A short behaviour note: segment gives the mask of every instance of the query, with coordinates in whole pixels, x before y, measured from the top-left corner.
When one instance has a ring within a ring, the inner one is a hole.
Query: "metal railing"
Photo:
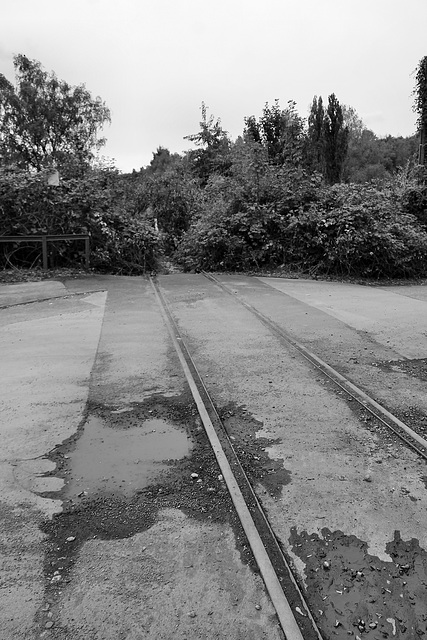
[[[38,242],[42,243],[42,253],[43,269],[48,270],[48,242],[71,240],[73,241],[78,240],[84,241],[85,245],[85,267],[89,269],[90,259],[90,236],[86,234],[60,234],[56,235],[29,235],[7,236],[0,236],[0,243]]]

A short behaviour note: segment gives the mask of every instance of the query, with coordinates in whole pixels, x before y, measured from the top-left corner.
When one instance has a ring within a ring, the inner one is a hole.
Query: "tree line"
[[[185,137],[195,147],[180,155],[159,146],[148,166],[124,175],[110,164],[96,160],[105,141],[101,130],[110,120],[110,110],[100,98],[93,98],[84,85],[73,87],[44,70],[40,63],[18,54],[14,60],[16,76],[15,86],[0,74],[0,235],[39,233],[91,233],[94,267],[121,273],[139,273],[155,268],[161,258],[178,262],[185,268],[262,270],[268,268],[293,268],[315,273],[377,277],[420,276],[427,272],[426,192],[418,136],[379,138],[364,125],[354,108],[341,104],[335,94],[314,97],[307,118],[301,118],[293,101],[282,107],[278,101],[265,105],[260,116],[244,117],[242,134],[234,141],[202,102],[199,131]],[[418,68],[414,107],[419,117],[418,130],[422,133],[426,123],[425,58]],[[37,263],[38,257],[27,247],[8,246],[2,265]],[[79,259],[72,246],[64,245],[55,258],[65,263]],[[51,187],[45,179],[56,168],[62,178],[59,187]]]

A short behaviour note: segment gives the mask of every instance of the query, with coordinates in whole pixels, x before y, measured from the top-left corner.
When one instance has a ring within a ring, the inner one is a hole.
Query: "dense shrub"
[[[84,179],[63,181],[60,186],[49,186],[43,173],[32,175],[16,169],[1,169],[0,174],[0,235],[81,234],[91,234],[91,265],[96,268],[118,273],[142,273],[155,268],[158,243],[158,237],[150,221],[135,215],[133,192],[115,171],[90,171]],[[1,254],[2,266],[36,266],[41,263],[40,246],[32,244],[1,245],[6,251]],[[56,266],[75,266],[81,262],[82,256],[81,243],[67,242],[48,244],[54,256]]]
[[[174,258],[186,269],[192,268],[238,270],[275,265],[283,263],[286,230],[291,217],[297,210],[305,210],[317,197],[319,179],[315,176],[308,176],[302,169],[286,166],[278,168],[265,165],[253,168],[253,164],[247,172],[241,171],[233,177],[213,176],[206,186],[200,212],[194,219],[188,231],[183,237]]]
[[[201,197],[201,191],[198,187],[196,180],[189,175],[176,159],[174,164],[161,172],[150,172],[137,184],[135,192],[136,200],[136,209],[142,214],[149,211],[152,219],[157,221],[158,228],[161,233],[163,248],[170,253],[177,248],[182,236],[188,229],[191,221],[198,209],[198,203]]]
[[[329,189],[325,189],[319,202],[307,211],[293,217],[287,230],[288,236],[286,262],[296,263],[305,268],[322,273],[371,277],[395,277],[422,276],[427,273],[427,234],[414,216],[403,211],[401,204],[390,190],[378,188],[372,185],[336,185]]]
[[[178,249],[177,258],[185,268],[241,270],[272,266],[286,265],[324,274],[369,277],[415,277],[427,275],[427,232],[414,215],[407,212],[406,197],[409,189],[394,185],[338,185],[313,189],[309,180],[286,180],[273,202],[258,204],[245,202],[241,192],[236,198],[225,197],[225,190],[206,203],[203,214],[194,222]]]
[[[403,171],[387,182],[382,183],[322,185],[319,176],[292,165],[272,166],[253,142],[251,147],[243,142],[234,148],[230,175],[211,175],[202,189],[182,166],[171,167],[160,175],[124,176],[113,170],[91,170],[83,179],[65,180],[58,186],[48,186],[44,174],[31,175],[15,169],[0,169],[0,235],[57,234],[89,233],[91,238],[91,265],[97,269],[117,273],[142,273],[156,269],[159,254],[163,251],[173,256],[185,269],[228,270],[250,270],[286,266],[320,274],[367,277],[427,277],[427,236],[426,189],[420,177]],[[0,266],[33,266],[41,264],[40,245],[0,245]],[[82,263],[83,252],[81,243],[59,242],[50,246],[56,266],[75,266]],[[154,217],[158,221],[160,232],[154,230]]]

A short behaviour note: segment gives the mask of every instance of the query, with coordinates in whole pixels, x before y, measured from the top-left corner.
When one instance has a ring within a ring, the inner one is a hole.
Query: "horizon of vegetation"
[[[75,87],[45,71],[39,62],[20,55],[15,57],[16,85],[0,74],[0,235],[91,233],[92,263],[96,269],[119,273],[144,273],[157,267],[162,259],[175,261],[185,269],[259,270],[284,267],[309,273],[369,277],[425,277],[427,273],[427,200],[424,160],[425,133],[427,122],[427,57],[419,62],[414,93],[419,136],[379,138],[365,125],[352,106],[341,105],[336,95],[314,96],[307,119],[299,115],[295,102],[266,104],[260,116],[245,116],[243,132],[234,141],[202,102],[199,132],[184,137],[195,147],[180,154],[159,145],[148,166],[122,174],[110,160],[99,155],[106,141],[100,134],[112,115],[100,97],[93,97],[83,84]],[[7,244],[0,262],[4,267],[40,264],[37,249]],[[81,258],[73,245],[64,243],[54,249],[56,262],[66,265]],[[56,187],[48,182],[54,169],[61,177]]]

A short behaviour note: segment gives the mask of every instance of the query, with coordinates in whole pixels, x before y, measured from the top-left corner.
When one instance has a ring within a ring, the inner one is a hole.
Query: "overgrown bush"
[[[156,220],[162,239],[162,244],[167,253],[172,253],[177,248],[182,236],[187,230],[198,209],[201,192],[195,179],[191,177],[180,164],[175,160],[175,166],[168,167],[162,172],[157,172],[148,173],[138,184],[135,191],[136,201],[136,209],[142,214],[149,212],[152,220]]]
[[[155,268],[158,248],[158,237],[150,221],[134,213],[134,192],[116,171],[90,171],[84,179],[63,181],[60,186],[51,186],[46,183],[46,176],[42,173],[34,175],[15,169],[0,169],[0,235],[87,234],[91,235],[91,265],[97,269],[119,273],[141,273]],[[5,250],[0,257],[2,267],[15,265],[28,267],[41,264],[40,244],[1,244]],[[60,241],[49,246],[54,256],[56,266],[77,266],[82,260],[81,243]]]
[[[370,277],[414,277],[427,275],[427,233],[413,215],[406,213],[392,191],[369,185],[336,185],[323,191],[320,201],[307,211],[292,217],[287,232],[286,262],[299,264],[303,268],[328,274]]]
[[[303,170],[289,166],[278,168],[267,165],[249,165],[249,170],[239,172],[232,178],[220,176],[212,176],[204,191],[204,197],[200,212],[196,217],[178,247],[175,258],[185,269],[198,268],[209,270],[237,270],[259,268],[283,263],[286,230],[291,216],[298,210],[304,210],[316,199],[319,180],[317,176],[309,176]]]
[[[376,278],[387,277],[421,277],[427,275],[427,232],[414,214],[408,213],[406,200],[408,188],[393,184],[341,185],[317,188],[306,178],[292,181],[290,173],[280,189],[277,184],[275,197],[271,202],[251,203],[244,199],[244,191],[236,189],[234,198],[230,196],[230,189],[217,190],[205,204],[203,213],[193,224],[179,246],[177,258],[185,268],[200,268],[208,270],[241,270],[284,265],[322,274]],[[283,171],[277,178],[284,180]]]
[[[425,228],[427,225],[427,170],[419,166],[412,167],[408,165],[397,173],[393,180],[389,180],[389,186],[399,201],[403,212],[413,215]]]

